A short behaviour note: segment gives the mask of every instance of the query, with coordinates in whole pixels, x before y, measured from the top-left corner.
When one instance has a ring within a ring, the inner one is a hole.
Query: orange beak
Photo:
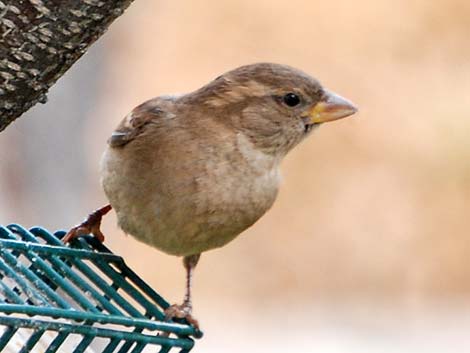
[[[310,118],[311,123],[322,123],[337,120],[351,115],[357,112],[358,110],[354,104],[346,99],[334,93],[325,90],[325,93],[321,101],[314,106],[310,109],[308,115]]]

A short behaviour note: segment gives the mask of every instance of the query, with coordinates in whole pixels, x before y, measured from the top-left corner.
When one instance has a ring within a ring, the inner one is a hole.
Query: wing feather
[[[108,140],[109,147],[122,147],[132,141],[144,131],[146,126],[156,119],[158,119],[164,112],[160,107],[158,98],[146,102],[137,107],[124,118]]]

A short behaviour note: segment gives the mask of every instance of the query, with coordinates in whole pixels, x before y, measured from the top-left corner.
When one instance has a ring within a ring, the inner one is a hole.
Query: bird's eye
[[[286,105],[292,107],[297,106],[300,102],[300,98],[297,94],[293,93],[286,93],[288,94],[284,95],[283,100]]]

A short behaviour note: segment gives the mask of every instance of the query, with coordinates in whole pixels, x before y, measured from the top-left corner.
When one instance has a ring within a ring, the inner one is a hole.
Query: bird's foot
[[[197,330],[199,330],[199,324],[197,320],[192,316],[192,305],[186,302],[180,305],[176,304],[171,305],[164,311],[165,315],[165,320],[170,320],[174,318],[184,319]]]
[[[70,229],[66,234],[62,240],[63,243],[66,244],[70,242],[74,239],[87,234],[93,234],[98,241],[102,243],[104,242],[104,236],[100,229],[102,217],[106,214],[112,209],[111,205],[107,205],[90,214],[83,222],[76,226]]]

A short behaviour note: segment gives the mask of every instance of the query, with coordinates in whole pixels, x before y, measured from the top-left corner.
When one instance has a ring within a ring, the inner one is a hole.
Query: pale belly
[[[137,169],[134,174],[122,170],[127,167],[111,156],[105,156],[102,167],[103,177],[102,181],[106,195],[117,214],[119,226],[126,232],[141,241],[172,255],[184,256],[199,253],[225,245],[258,220],[272,205],[276,197],[279,183],[279,173],[277,167],[262,174],[251,175],[228,166],[231,170],[210,166],[210,175],[200,174],[187,175],[178,177],[179,184],[175,181],[168,183],[151,180],[136,180],[142,176]]]

